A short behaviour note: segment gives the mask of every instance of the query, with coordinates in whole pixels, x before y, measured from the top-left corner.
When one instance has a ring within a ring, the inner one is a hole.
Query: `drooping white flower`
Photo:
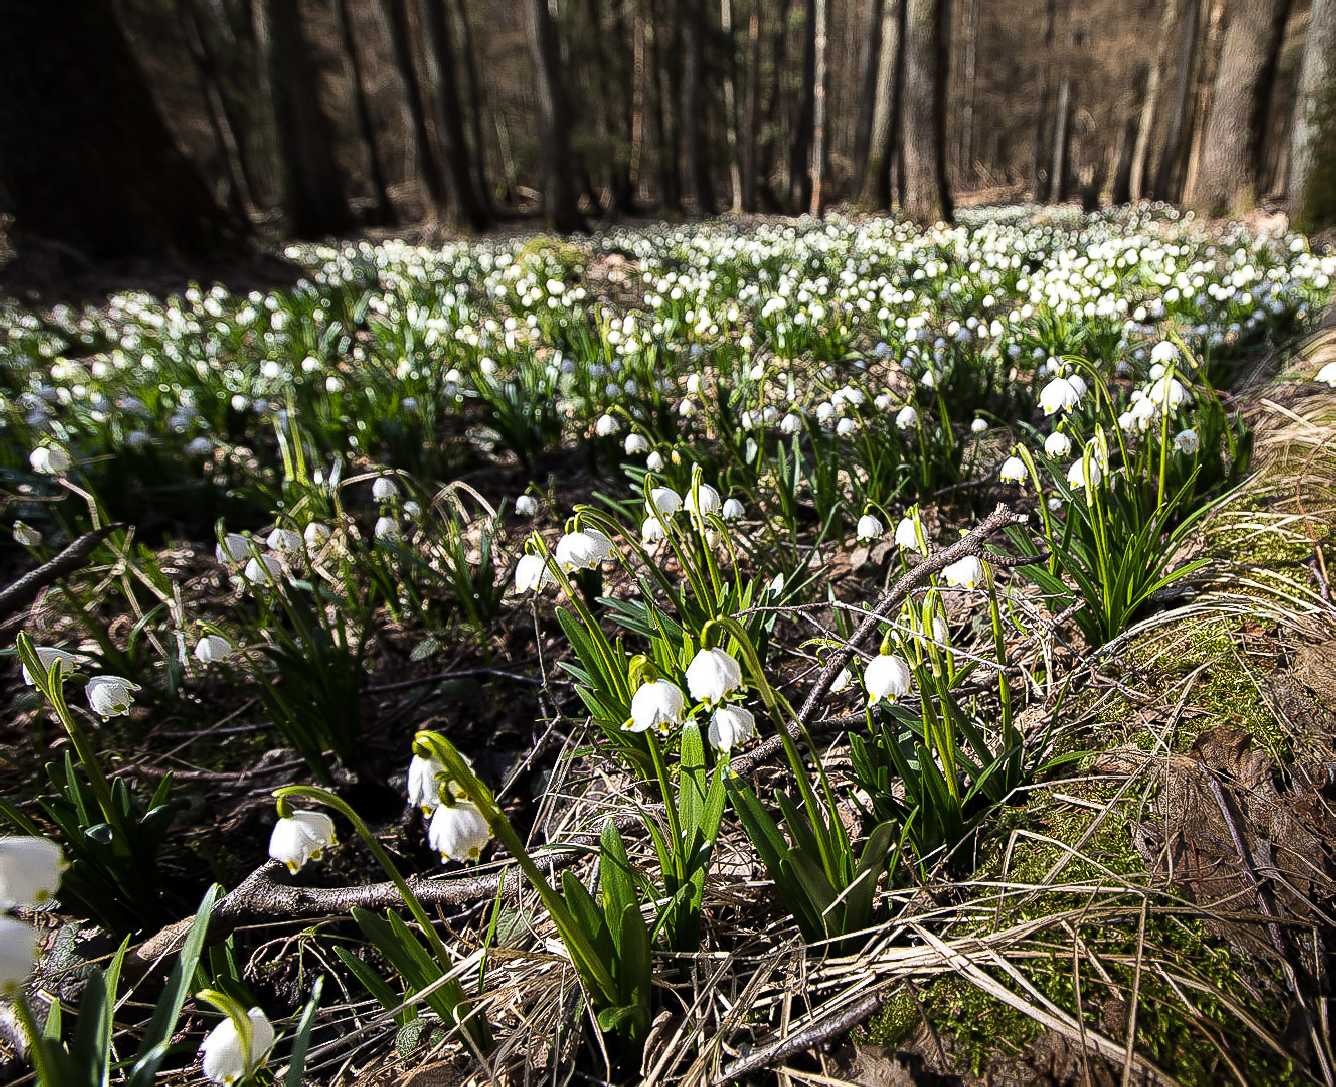
[[[1017,484],[1023,483],[1029,474],[1024,460],[1015,454],[1007,458],[999,472],[999,479],[1003,482]]]
[[[373,534],[376,539],[388,542],[393,542],[402,538],[402,530],[397,520],[389,516],[380,516],[374,525]]]
[[[218,562],[222,564],[242,563],[250,555],[252,544],[250,538],[242,534],[229,532],[225,534],[222,540],[216,545],[215,556]]]
[[[112,675],[93,676],[86,685],[86,694],[89,704],[93,711],[104,718],[127,714],[134,701],[133,692],[140,690],[139,686],[124,678]]]
[[[1195,454],[1200,447],[1200,440],[1197,432],[1191,428],[1185,428],[1173,437],[1173,448],[1179,452],[1190,455]]]
[[[903,550],[908,550],[926,554],[919,540],[916,524],[913,518],[906,516],[898,523],[895,533],[895,542]]]
[[[1321,368],[1315,376],[1315,381],[1336,388],[1336,361],[1328,363]]]
[[[880,538],[884,532],[884,524],[874,515],[869,513],[861,516],[856,526],[856,535],[859,540],[868,541]]]
[[[10,998],[18,993],[31,973],[35,962],[36,944],[36,934],[31,926],[11,916],[0,914],[0,998]]]
[[[713,711],[707,731],[707,739],[716,750],[728,751],[747,742],[755,735],[755,718],[751,711],[741,706],[725,704]]]
[[[1072,447],[1071,439],[1064,433],[1060,431],[1055,431],[1046,438],[1044,447],[1046,455],[1056,458],[1061,458],[1068,455]]]
[[[740,520],[745,515],[745,509],[742,503],[737,498],[730,498],[724,501],[721,511],[721,516],[723,520],[728,521]]]
[[[79,653],[50,647],[35,646],[34,650],[41,665],[48,671],[58,662],[61,664],[61,671],[62,675],[76,670],[80,661],[84,660],[84,655]],[[25,683],[30,686],[35,686],[35,680],[25,663],[22,667],[22,676]]]
[[[647,512],[664,516],[671,516],[680,510],[683,505],[683,497],[670,487],[662,486],[651,489],[647,506]]]
[[[372,494],[374,499],[378,501],[389,501],[399,496],[399,488],[395,480],[388,476],[380,476],[375,479],[372,486]]]
[[[970,429],[972,434],[978,435],[984,433],[988,428],[988,424],[986,420],[982,418],[975,418],[971,423]]]
[[[666,527],[663,520],[658,515],[651,515],[643,519],[641,526],[641,540],[644,545],[649,546],[662,542],[666,535]]]
[[[307,547],[313,550],[322,547],[332,534],[331,529],[323,523],[314,521],[307,524],[303,532],[303,539]]]
[[[1043,389],[1040,396],[1040,405],[1046,416],[1070,410],[1080,402],[1081,394],[1072,380],[1064,377],[1055,377]]]
[[[850,688],[853,681],[853,676],[849,668],[843,668],[829,688],[829,693],[834,694],[842,693]]]
[[[207,634],[197,642],[194,652],[195,658],[202,663],[208,664],[225,660],[232,656],[233,648],[225,638],[215,634]]]
[[[681,722],[685,708],[685,697],[677,686],[665,680],[654,680],[644,684],[636,691],[631,704],[631,722],[624,727],[633,732],[644,732],[653,727],[664,734]]]
[[[619,432],[620,426],[617,418],[611,414],[605,413],[598,418],[595,424],[595,432],[597,436],[606,438],[614,435]]]
[[[1155,344],[1151,351],[1150,358],[1152,363],[1159,364],[1168,364],[1173,362],[1179,357],[1179,351],[1171,341],[1163,340]]]
[[[555,549],[555,557],[558,564],[562,569],[568,572],[581,569],[593,569],[605,560],[611,553],[612,544],[605,535],[597,529],[585,528],[562,536]]]
[[[1162,410],[1171,410],[1180,406],[1188,397],[1188,393],[1185,387],[1176,379],[1166,374],[1153,383],[1147,395],[1150,400]]]
[[[801,420],[800,416],[793,412],[789,412],[784,415],[780,421],[779,428],[782,434],[789,436],[796,434],[801,428]]]
[[[269,856],[274,860],[285,864],[291,873],[296,873],[310,860],[319,860],[324,850],[336,843],[335,827],[332,819],[323,812],[300,810],[278,820],[272,829],[269,847]]]
[[[0,909],[31,908],[43,904],[55,894],[59,887],[61,876],[67,865],[60,846],[48,838],[36,836],[0,836]]]
[[[42,445],[33,449],[30,454],[30,466],[34,472],[45,475],[60,476],[67,474],[72,464],[71,458],[67,451],[59,447]]]
[[[983,564],[979,558],[971,555],[963,558],[945,567],[943,571],[943,577],[946,584],[955,587],[974,588],[984,583],[985,574]]]
[[[514,510],[517,516],[533,517],[537,515],[539,511],[539,504],[537,499],[533,495],[527,494],[522,494],[516,497],[514,505]]]
[[[740,665],[734,657],[722,649],[701,649],[695,656],[686,671],[688,689],[693,699],[716,705],[741,685],[742,677]]]
[[[723,505],[719,493],[714,487],[702,482],[693,486],[685,500],[685,507],[691,514],[702,517],[718,513]]]
[[[884,699],[892,701],[908,693],[912,685],[912,674],[906,662],[898,655],[880,654],[867,665],[864,674],[864,685],[867,691],[869,704],[873,705]]]
[[[911,405],[906,405],[900,409],[896,416],[895,421],[898,428],[902,430],[906,430],[912,428],[918,422],[918,414],[916,409]]]
[[[646,466],[648,470],[657,472],[662,470],[665,464],[663,456],[657,451],[651,451],[646,458]]]
[[[12,532],[14,540],[22,546],[29,547],[37,547],[43,542],[43,533],[22,521],[16,521],[13,526]]]
[[[1098,486],[1103,477],[1103,471],[1097,458],[1092,456],[1077,459],[1070,466],[1067,473],[1068,484],[1074,489],[1083,489],[1088,485],[1092,487]]]
[[[647,438],[640,433],[632,432],[627,435],[623,444],[624,450],[627,455],[637,455],[641,453],[647,453],[650,449],[650,444]]]
[[[477,860],[491,836],[490,828],[478,808],[467,800],[459,800],[452,804],[441,804],[434,811],[428,827],[428,840],[431,847],[446,861]]]
[[[524,554],[518,561],[514,576],[514,586],[517,593],[537,592],[546,584],[551,582],[552,577],[547,565],[547,561],[543,556],[536,554]]]
[[[303,538],[297,532],[282,528],[275,528],[266,539],[267,546],[272,550],[282,552],[301,552],[303,545]]]
[[[409,803],[422,809],[423,813],[429,813],[439,807],[440,803],[437,777],[445,772],[445,767],[440,761],[433,758],[427,758],[414,754],[411,759],[407,773],[407,794]]]
[[[227,1087],[252,1075],[265,1065],[275,1040],[274,1027],[260,1007],[253,1007],[246,1012],[250,1023],[250,1044],[241,1036],[231,1018],[226,1018],[211,1031],[200,1047],[203,1074],[211,1081]]]
[[[271,582],[283,573],[282,563],[276,555],[269,553],[260,556],[250,558],[244,569],[244,576],[246,580],[254,584],[259,584]]]

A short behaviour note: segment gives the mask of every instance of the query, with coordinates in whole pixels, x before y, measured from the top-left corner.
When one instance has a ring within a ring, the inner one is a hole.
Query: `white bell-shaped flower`
[[[32,450],[30,454],[30,465],[33,471],[39,474],[57,476],[62,476],[68,473],[72,463],[70,456],[64,449],[54,446],[42,445]]]
[[[1097,458],[1092,456],[1077,459],[1070,466],[1067,473],[1067,480],[1070,487],[1077,490],[1098,486],[1103,477],[1103,471]]]
[[[713,704],[719,703],[729,694],[741,686],[742,678],[741,668],[737,660],[723,649],[701,649],[695,656],[686,671],[688,689],[693,699]]]
[[[982,561],[976,556],[969,555],[943,568],[943,577],[946,584],[953,587],[972,588],[978,587],[984,583],[985,573]]]
[[[555,549],[555,558],[560,567],[567,572],[582,569],[593,569],[605,560],[611,553],[611,543],[605,535],[596,529],[586,528],[562,536]]]
[[[298,872],[308,861],[318,860],[326,848],[336,843],[335,827],[332,819],[321,811],[294,811],[291,816],[279,819],[272,830],[269,846],[269,855],[272,859],[285,864],[292,873]]]
[[[719,492],[713,487],[702,482],[694,486],[685,498],[685,508],[694,515],[701,517],[719,513],[723,504]]]
[[[55,894],[59,887],[61,876],[67,866],[61,847],[52,840],[37,836],[0,836],[0,909],[31,908],[43,904]]]
[[[685,708],[685,697],[677,686],[665,680],[653,680],[642,685],[632,698],[630,723],[623,727],[632,732],[643,732],[653,728],[664,734],[682,722]]]
[[[875,515],[868,513],[860,517],[856,526],[856,537],[862,541],[870,541],[880,538],[884,532],[884,525]]]
[[[429,813],[437,808],[440,804],[437,778],[446,771],[443,764],[433,758],[427,758],[414,754],[411,759],[407,773],[407,793],[409,803],[422,809],[423,813]]]
[[[220,564],[232,564],[244,562],[250,555],[252,546],[250,538],[242,534],[229,532],[225,534],[222,540],[215,547],[215,557]]]
[[[540,591],[544,585],[551,582],[552,577],[547,565],[547,561],[543,556],[535,554],[524,554],[519,560],[515,569],[514,580],[515,591],[521,594]]]
[[[999,479],[1003,482],[1017,484],[1023,483],[1029,474],[1024,460],[1015,454],[1007,458],[999,472]]]
[[[1046,416],[1071,410],[1078,404],[1081,398],[1081,392],[1071,379],[1064,377],[1055,377],[1042,389],[1040,397],[1040,405]]]
[[[646,466],[648,470],[657,472],[662,470],[665,465],[664,457],[657,451],[651,451],[646,458]]]
[[[442,804],[436,808],[428,826],[428,840],[431,848],[441,855],[443,861],[476,861],[491,836],[490,828],[478,808],[466,800],[459,800],[452,804]]]
[[[893,701],[907,694],[912,686],[912,674],[906,662],[898,655],[880,654],[867,665],[864,674],[864,683],[868,696],[868,705],[874,705],[883,699]]]
[[[721,517],[726,521],[733,521],[741,519],[745,515],[745,510],[742,502],[735,498],[730,498],[724,501],[721,511]]]
[[[743,706],[725,704],[713,711],[707,731],[707,739],[716,750],[729,751],[749,741],[756,733],[754,714]]]
[[[320,548],[327,542],[332,534],[331,528],[323,523],[314,521],[307,524],[303,532],[303,539],[307,547],[313,550]]]
[[[31,926],[11,916],[0,914],[0,998],[10,998],[18,993],[31,973],[35,962],[36,944],[36,934]]]
[[[633,432],[626,436],[623,443],[624,450],[627,455],[635,455],[648,452],[650,448],[650,443],[644,435]]]
[[[913,518],[906,516],[898,523],[895,533],[895,543],[902,549],[926,554],[919,540],[917,528]]]
[[[620,428],[617,418],[611,414],[605,413],[599,417],[595,424],[595,432],[597,436],[606,438],[617,434]]]
[[[93,676],[86,685],[86,694],[89,704],[93,711],[104,718],[127,714],[134,701],[133,692],[141,689],[138,685],[122,677],[110,675]]]
[[[1173,437],[1173,448],[1179,452],[1189,455],[1193,455],[1200,449],[1200,439],[1197,431],[1191,428],[1185,428]]]
[[[1044,448],[1047,455],[1054,458],[1063,458],[1070,453],[1072,446],[1072,441],[1066,434],[1060,431],[1054,431],[1045,440]]]
[[[197,642],[194,652],[195,658],[200,662],[206,664],[223,661],[229,658],[233,652],[233,646],[224,638],[215,634],[207,634]]]
[[[915,426],[918,420],[918,414],[916,409],[910,405],[906,405],[900,409],[896,416],[895,421],[898,428],[902,430],[907,430]]]
[[[1315,381],[1336,388],[1336,361],[1328,363],[1321,368],[1315,376]]]
[[[55,663],[60,662],[62,675],[75,671],[84,658],[83,654],[56,648],[36,646],[34,650],[42,666],[49,671]],[[36,685],[34,679],[27,666],[22,665],[22,675],[24,682],[30,686]]]
[[[275,1041],[275,1030],[265,1013],[256,1006],[247,1011],[250,1027],[250,1041],[248,1046],[230,1017],[226,1018],[213,1029],[201,1045],[202,1071],[206,1078],[225,1087],[247,1078],[264,1066]]]
[[[272,550],[282,552],[300,552],[303,548],[303,540],[301,535],[289,529],[276,528],[266,537],[266,544]]]
[[[380,476],[373,482],[372,489],[373,498],[378,501],[390,501],[399,495],[399,488],[395,480],[387,476]]]
[[[682,496],[670,487],[655,487],[651,489],[647,509],[648,513],[670,516],[681,510],[683,503]]]
[[[539,511],[539,504],[537,500],[534,496],[527,494],[521,494],[516,499],[514,505],[514,510],[517,516],[532,517],[536,515]]]

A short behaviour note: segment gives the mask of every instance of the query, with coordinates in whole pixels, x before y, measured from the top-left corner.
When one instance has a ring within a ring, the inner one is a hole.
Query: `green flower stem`
[[[553,919],[577,966],[583,965],[601,1000],[607,1004],[614,1004],[617,998],[617,987],[611,973],[570,913],[563,899],[547,880],[527,851],[518,835],[490,792],[475,775],[449,741],[439,733],[423,730],[415,738],[415,749],[434,757],[444,765],[451,781],[461,787],[469,801],[479,810],[495,837],[511,854],[540,897]]]
[[[682,879],[685,868],[682,851],[685,847],[676,804],[662,750],[652,729],[646,732],[650,754],[673,841],[672,858],[677,869],[675,875]]]
[[[1002,729],[1004,734],[1009,736],[1012,730],[1013,713],[1010,683],[1006,673],[1006,648],[1000,613],[996,583],[992,570],[988,568],[987,575],[990,618],[998,667],[997,679],[999,696],[1002,712]]]
[[[20,994],[13,1000],[13,1008],[22,1033],[26,1036],[28,1043],[28,1054],[35,1070],[37,1083],[43,1085],[59,1083],[59,1076],[48,1060],[43,1033],[39,1029],[25,998]]]

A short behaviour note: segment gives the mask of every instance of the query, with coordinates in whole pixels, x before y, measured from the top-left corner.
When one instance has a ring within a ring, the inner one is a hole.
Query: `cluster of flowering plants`
[[[456,1061],[462,1078],[504,1079],[529,1058],[598,1082],[711,1077],[747,1032],[790,1029],[789,1000],[748,1001],[796,962],[816,995],[839,970],[875,970],[887,949],[928,956],[939,936],[914,903],[959,897],[1030,791],[1079,759],[1081,738],[1058,745],[1075,655],[1115,643],[1201,574],[1193,537],[1249,471],[1250,435],[1227,386],[1239,362],[1309,325],[1331,297],[1336,261],[1301,238],[1198,225],[1168,208],[1143,206],[1093,217],[969,210],[954,227],[866,219],[619,229],[582,243],[506,239],[430,248],[395,242],[292,248],[306,276],[269,292],[193,286],[177,297],[117,294],[105,306],[35,312],[0,301],[0,465],[14,562],[34,566],[33,581],[0,595],[15,623],[15,750],[0,760],[0,815],[18,837],[0,839],[0,975],[41,1085],[146,1083],[192,1064],[218,1084],[318,1081],[355,1058]],[[83,999],[36,1022],[35,963],[56,940],[54,918],[77,920],[121,949],[89,971]],[[154,984],[129,999],[130,962]]]

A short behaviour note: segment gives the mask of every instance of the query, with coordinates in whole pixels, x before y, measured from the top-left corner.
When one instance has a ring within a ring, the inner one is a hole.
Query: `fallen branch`
[[[245,922],[266,917],[303,918],[348,913],[354,906],[376,911],[399,905],[400,895],[392,882],[383,882],[347,887],[300,887],[278,881],[284,866],[270,861],[255,870],[215,906],[209,938],[219,940]],[[796,739],[825,700],[836,677],[873,633],[926,579],[967,556],[985,556],[991,564],[1011,567],[1043,560],[1043,556],[1007,557],[987,551],[986,542],[1003,527],[1025,523],[1026,517],[1001,504],[958,542],[924,557],[889,587],[846,643],[832,655],[787,730]],[[472,871],[447,879],[408,878],[414,892],[427,907],[461,907],[493,898],[511,865],[489,872]],[[777,734],[731,761],[734,773],[748,776],[782,750],[782,742]],[[140,946],[138,957],[152,959],[169,951],[183,938],[191,919],[187,918],[167,927]],[[545,860],[553,873],[572,866],[587,854],[584,846],[597,843],[597,833],[573,837]],[[619,830],[626,831],[641,823],[639,814],[629,813],[616,821]],[[517,879],[506,880],[506,895],[519,895],[523,883]]]
[[[117,523],[93,530],[77,538],[44,564],[24,575],[0,592],[0,622],[7,620],[32,602],[44,588],[81,567],[94,550],[112,533],[127,526]]]
[[[878,991],[863,996],[846,1007],[792,1034],[780,1038],[729,1064],[714,1082],[716,1086],[726,1084],[798,1053],[807,1051],[837,1036],[842,1036],[860,1024],[880,1008],[886,995]]]

